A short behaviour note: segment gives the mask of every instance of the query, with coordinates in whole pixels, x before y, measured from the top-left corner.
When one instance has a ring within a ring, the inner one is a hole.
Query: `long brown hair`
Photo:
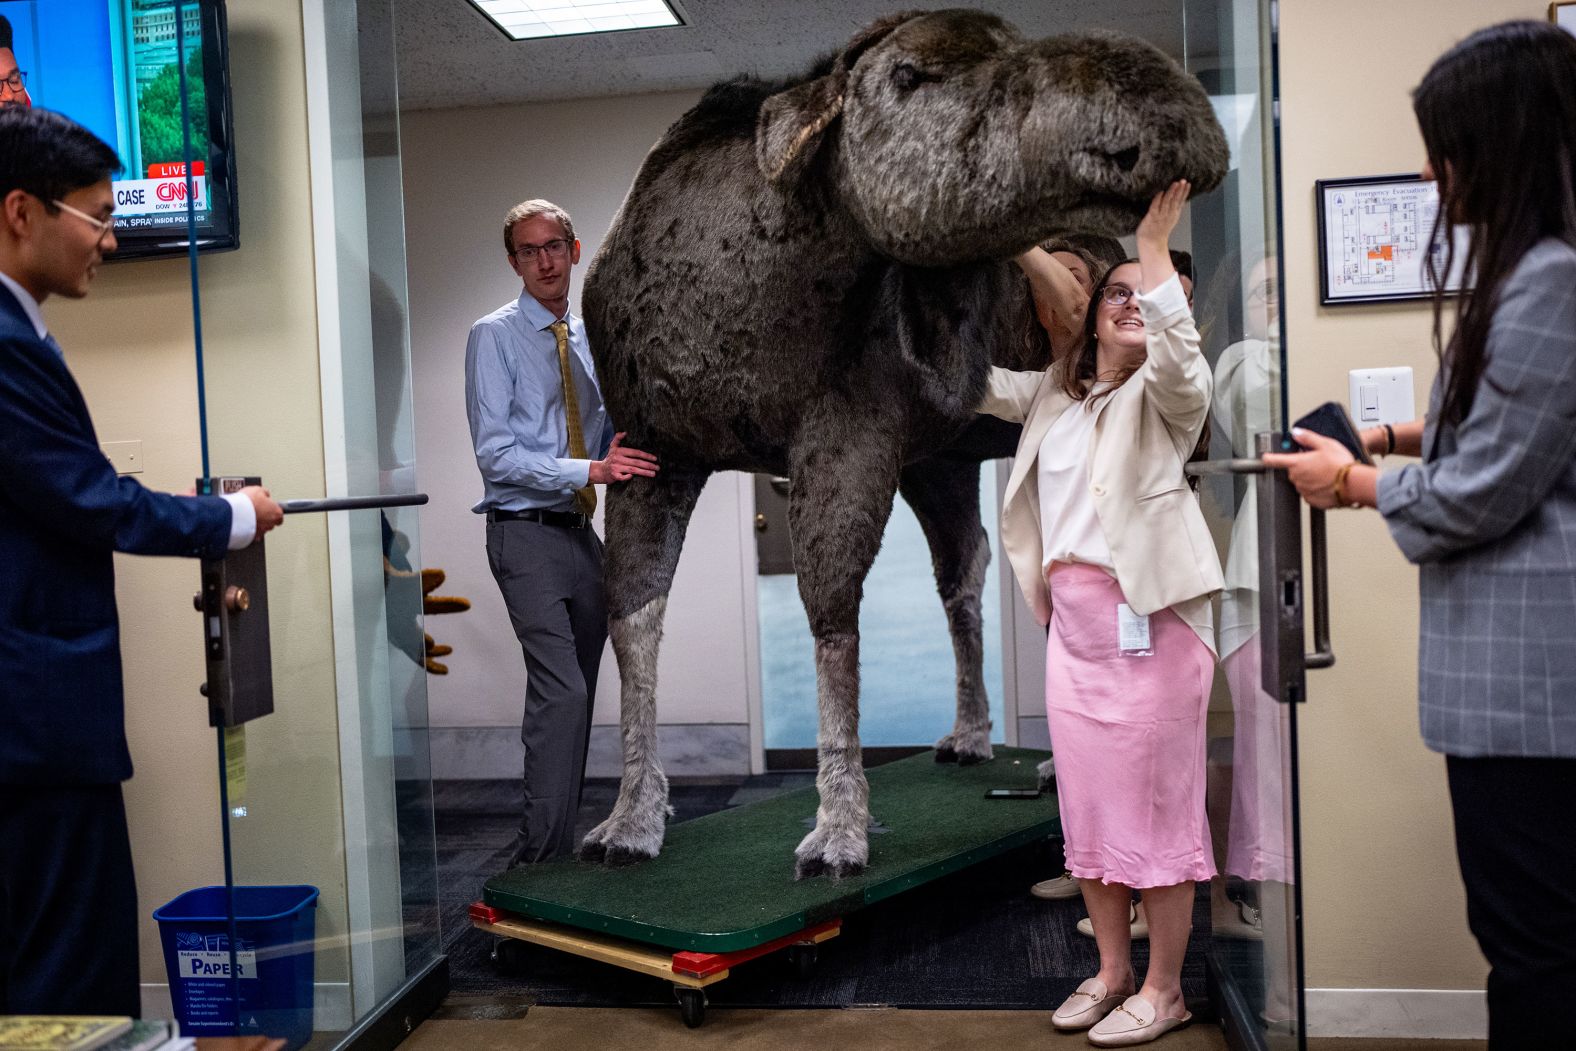
[[[1457,264],[1455,244],[1450,240],[1442,261],[1432,252],[1426,266],[1435,290],[1433,342],[1446,378],[1441,412],[1444,422],[1460,424],[1469,413],[1487,364],[1489,328],[1505,282],[1528,250],[1550,235],[1576,245],[1576,37],[1549,22],[1510,21],[1475,32],[1436,61],[1413,94],[1414,111],[1439,185],[1441,203],[1431,236],[1434,245],[1452,223],[1465,223],[1472,233],[1461,271],[1475,280],[1475,289],[1456,298],[1455,329],[1447,343],[1443,338],[1444,280]]]

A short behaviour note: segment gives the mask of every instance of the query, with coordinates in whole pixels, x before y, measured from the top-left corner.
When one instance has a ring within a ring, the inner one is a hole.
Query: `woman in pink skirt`
[[[1029,606],[1048,628],[1047,713],[1056,751],[1059,798],[1069,871],[1079,878],[1099,949],[1100,967],[1052,1016],[1057,1029],[1089,1029],[1089,1042],[1106,1047],[1143,1044],[1189,1021],[1179,978],[1190,932],[1195,882],[1215,876],[1205,809],[1205,714],[1215,665],[1210,596],[1223,586],[1216,549],[1183,469],[1205,425],[1213,380],[1167,246],[1190,189],[1181,181],[1155,197],[1137,232],[1139,258],[1113,268],[1093,291],[1080,357],[1043,373],[993,369],[982,411],[1025,425],[1003,501],[1002,542]],[[1150,964],[1142,987],[1137,989],[1130,954],[1129,905],[1134,887],[1142,892],[1150,929]]]

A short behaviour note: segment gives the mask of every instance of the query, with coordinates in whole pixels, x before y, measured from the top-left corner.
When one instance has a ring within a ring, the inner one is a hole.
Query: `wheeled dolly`
[[[478,901],[469,908],[474,927],[499,936],[493,950],[494,962],[507,967],[520,942],[537,944],[670,981],[685,1025],[693,1029],[703,1024],[707,1005],[706,988],[727,978],[734,967],[780,951],[786,951],[790,965],[803,978],[812,973],[817,960],[817,945],[840,934],[841,919],[830,920],[753,948],[720,953],[686,951],[670,952],[634,941],[516,916]]]

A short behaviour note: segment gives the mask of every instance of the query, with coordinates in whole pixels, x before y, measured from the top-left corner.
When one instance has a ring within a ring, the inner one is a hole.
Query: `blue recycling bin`
[[[320,891],[309,884],[276,886],[235,886],[233,892],[238,981],[231,983],[230,928],[223,885],[188,890],[156,911],[176,1019],[184,1036],[262,1035],[285,1038],[289,1049],[301,1048],[312,1036],[315,910]]]

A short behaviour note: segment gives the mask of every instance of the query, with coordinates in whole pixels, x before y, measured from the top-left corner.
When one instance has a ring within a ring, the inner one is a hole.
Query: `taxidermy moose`
[[[606,403],[631,445],[660,455],[662,472],[611,488],[606,505],[606,589],[622,689],[623,778],[616,806],[582,843],[582,857],[617,864],[656,856],[663,840],[669,787],[656,757],[655,676],[666,601],[691,512],[709,474],[721,470],[767,471],[790,476],[789,521],[800,592],[814,637],[820,726],[817,824],[796,849],[795,877],[858,874],[867,862],[868,793],[858,736],[858,613],[864,581],[900,487],[926,529],[959,660],[955,730],[938,744],[938,757],[967,763],[990,759],[990,726],[980,667],[980,590],[989,554],[977,511],[978,455],[948,455],[973,422],[991,362],[1041,369],[1049,358],[1043,338],[1032,340],[1030,293],[1011,257],[1061,229],[1130,233],[1156,192],[1180,177],[1207,192],[1225,177],[1228,147],[1202,87],[1155,47],[1120,35],[1079,35],[1027,41],[997,17],[974,10],[894,15],[870,26],[804,78],[776,85],[742,78],[713,87],[652,149],[586,278],[582,308]]]

